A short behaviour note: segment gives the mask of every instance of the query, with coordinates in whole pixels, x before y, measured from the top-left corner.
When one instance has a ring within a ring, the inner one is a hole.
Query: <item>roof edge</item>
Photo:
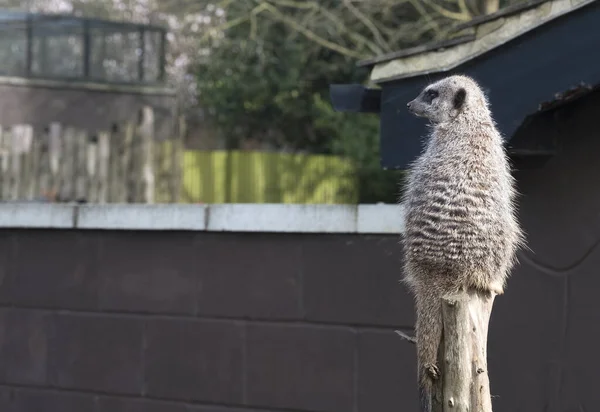
[[[467,34],[465,35],[459,36],[439,41],[438,40],[426,43],[422,45],[404,49],[367,59],[360,60],[357,64],[358,67],[369,67],[381,63],[399,58],[406,57],[430,51],[436,50],[461,44],[472,41],[476,38],[474,34]]]

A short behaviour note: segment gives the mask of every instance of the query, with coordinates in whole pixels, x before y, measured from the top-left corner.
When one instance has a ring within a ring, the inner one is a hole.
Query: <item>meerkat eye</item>
[[[439,96],[439,92],[438,91],[433,89],[430,89],[426,91],[425,96],[428,102],[430,103],[436,98]]]

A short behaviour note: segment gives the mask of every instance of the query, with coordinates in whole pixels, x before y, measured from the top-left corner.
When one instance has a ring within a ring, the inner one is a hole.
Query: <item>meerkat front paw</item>
[[[438,367],[434,364],[425,364],[424,367],[426,371],[428,376],[434,381],[439,379],[441,375],[441,373]]]
[[[489,286],[489,290],[493,293],[497,295],[501,295],[504,293],[504,289],[503,285],[499,282],[491,282]]]

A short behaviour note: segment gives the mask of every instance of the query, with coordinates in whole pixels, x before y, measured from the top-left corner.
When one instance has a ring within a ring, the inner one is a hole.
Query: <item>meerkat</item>
[[[436,363],[442,332],[441,297],[471,288],[486,293],[502,294],[510,271],[516,262],[515,254],[524,239],[516,217],[515,186],[501,136],[492,118],[487,99],[477,83],[467,76],[453,75],[429,85],[406,106],[412,114],[429,120],[430,133],[423,152],[410,166],[404,193],[401,200],[405,208],[406,229],[402,242],[404,246],[404,281],[414,294],[416,310],[416,332],[418,367],[418,378],[422,409],[427,412],[431,411],[431,393],[433,382],[441,373]]]

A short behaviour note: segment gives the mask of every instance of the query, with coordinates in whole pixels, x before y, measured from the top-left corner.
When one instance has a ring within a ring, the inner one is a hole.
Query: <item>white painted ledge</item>
[[[404,230],[404,211],[402,205],[299,205],[277,204],[230,204],[204,205],[175,204],[157,205],[132,204],[80,205],[35,203],[10,203],[0,203],[0,228],[131,230],[177,230],[223,232],[321,233],[401,234]]]

